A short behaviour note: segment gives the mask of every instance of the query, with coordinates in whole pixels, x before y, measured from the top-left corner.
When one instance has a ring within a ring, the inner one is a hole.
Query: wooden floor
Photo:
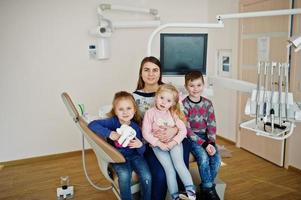
[[[112,191],[98,191],[91,187],[85,178],[82,166],[81,155],[77,154],[64,159],[58,158],[48,160],[35,163],[15,166],[8,166],[0,169],[0,199],[3,200],[49,200],[56,199],[56,189],[60,183],[60,176],[69,176],[71,183],[75,188],[75,196],[71,199],[80,200],[98,200],[103,199],[107,200],[116,199]],[[281,168],[258,157],[246,151],[237,148],[233,145],[225,141],[219,140],[219,144],[225,145],[227,149],[232,150],[232,158],[223,158],[223,162],[227,165],[222,167],[219,173],[219,177],[227,184],[225,195],[225,200],[301,200],[301,173]],[[87,158],[87,168],[93,180],[100,184],[105,185],[107,184],[103,177],[99,174],[98,167],[93,153],[88,153]]]

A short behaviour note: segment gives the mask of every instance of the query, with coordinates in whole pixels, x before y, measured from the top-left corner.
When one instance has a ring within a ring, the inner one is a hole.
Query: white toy
[[[117,133],[121,135],[119,139],[118,138],[118,143],[123,147],[127,147],[130,141],[135,138],[136,134],[136,131],[131,127],[128,125],[124,124],[119,128],[116,129]]]

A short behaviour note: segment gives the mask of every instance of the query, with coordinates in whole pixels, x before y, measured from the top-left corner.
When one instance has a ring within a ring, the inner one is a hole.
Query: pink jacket
[[[160,126],[171,126],[171,127],[175,126],[179,129],[178,133],[174,136],[173,140],[180,144],[185,137],[186,137],[187,131],[186,127],[183,121],[178,118],[178,116],[176,116],[172,117],[170,111],[161,111],[156,108],[157,107],[153,107],[146,111],[146,112],[144,116],[142,128],[142,132],[144,139],[152,145],[157,147],[158,138],[154,137],[153,132],[160,130]]]

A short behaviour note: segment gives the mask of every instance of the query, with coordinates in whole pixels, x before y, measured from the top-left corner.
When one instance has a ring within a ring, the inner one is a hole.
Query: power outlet
[[[89,58],[92,59],[96,59],[97,50],[96,49],[96,45],[89,45]]]

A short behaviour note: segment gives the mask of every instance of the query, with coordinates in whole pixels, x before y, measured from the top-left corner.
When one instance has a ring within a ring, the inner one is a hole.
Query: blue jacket
[[[98,135],[106,138],[108,143],[109,143],[117,149],[126,159],[131,159],[129,158],[133,155],[143,155],[143,154],[145,150],[145,146],[144,144],[139,148],[120,147],[116,147],[114,143],[109,137],[111,131],[116,131],[116,129],[121,127],[121,125],[117,117],[115,116],[113,117],[99,120],[95,120],[89,123],[88,126],[90,129]],[[140,140],[142,141],[142,135],[141,130],[138,124],[133,121],[131,121],[130,125],[136,132],[136,137]]]

